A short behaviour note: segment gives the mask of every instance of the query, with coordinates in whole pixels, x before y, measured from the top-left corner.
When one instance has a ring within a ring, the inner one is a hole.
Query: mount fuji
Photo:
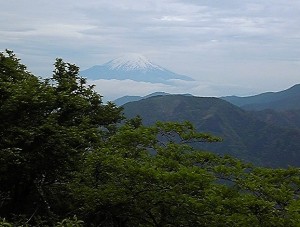
[[[141,55],[137,54],[129,54],[114,59],[102,65],[96,65],[80,72],[82,76],[92,80],[104,79],[109,80],[113,79],[120,80],[125,80],[127,79],[140,82],[145,82],[158,83],[169,84],[173,80],[177,80],[192,81],[195,80],[187,76],[177,74],[162,67],[151,62],[145,57]]]

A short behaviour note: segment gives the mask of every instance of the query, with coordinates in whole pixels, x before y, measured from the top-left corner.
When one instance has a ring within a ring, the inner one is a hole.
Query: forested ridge
[[[196,131],[194,126],[188,122],[157,122],[150,126],[143,125],[140,117],[125,119],[121,108],[110,102],[103,104],[101,95],[97,94],[84,78],[79,76],[79,68],[75,65],[56,59],[52,78],[41,79],[29,72],[12,51],[6,51],[0,54],[0,226],[162,226],[297,226],[300,222],[300,169],[291,167],[274,169],[257,167],[228,156],[221,156],[205,151],[193,148],[190,143],[222,143],[221,139],[209,134]]]
[[[127,103],[123,106],[125,116],[130,118],[138,115],[142,117],[144,125],[151,125],[158,121],[174,121],[176,122],[186,120],[192,123],[198,131],[203,131],[212,133],[222,138],[222,143],[198,144],[193,144],[193,146],[203,149],[204,148],[218,154],[222,155],[227,154],[259,166],[277,168],[285,168],[289,166],[300,167],[300,130],[297,128],[298,120],[297,110],[285,112],[285,114],[269,110],[265,112],[253,112],[246,111],[228,102],[218,98],[212,97],[199,97],[183,95],[162,95],[148,98],[138,101]]]

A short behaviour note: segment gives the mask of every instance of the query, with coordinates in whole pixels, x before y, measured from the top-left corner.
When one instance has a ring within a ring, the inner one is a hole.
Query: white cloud
[[[177,22],[188,21],[188,19],[182,17],[176,16],[164,16],[161,18],[159,19],[163,21]]]
[[[105,100],[114,100],[117,98],[127,95],[133,95],[144,96],[154,92],[161,91],[169,92],[173,93],[173,92],[178,90],[178,87],[157,83],[139,82],[131,80],[104,80],[103,79],[99,80],[89,81],[90,84],[92,84],[96,85],[95,90],[102,95],[103,95]]]
[[[88,81],[89,84],[97,85],[95,87],[96,91],[103,96],[103,101],[112,101],[116,99],[127,95],[132,96],[145,96],[152,93],[157,92],[164,92],[172,94],[191,94],[197,96],[215,96],[213,97],[226,96],[232,92],[238,95],[247,95],[254,94],[249,87],[245,86],[241,86],[234,84],[225,83],[221,84],[208,82],[173,80],[172,85],[169,85],[158,83],[139,82],[130,80],[115,80],[117,79],[107,80],[102,79],[98,80]]]
[[[292,85],[300,80],[295,77],[296,72],[300,71],[299,61],[300,47],[300,2],[293,0],[282,1],[278,0],[261,1],[257,0],[234,0],[228,1],[206,0],[201,1],[195,0],[116,0],[112,1],[96,0],[60,1],[56,0],[50,1],[43,0],[37,1],[29,0],[23,1],[11,0],[1,2],[0,35],[0,50],[8,48],[14,50],[28,66],[32,72],[41,75],[49,75],[53,69],[52,65],[56,57],[61,57],[65,60],[75,63],[84,69],[96,64],[101,64],[122,53],[133,52],[144,54],[154,62],[178,73],[190,76],[199,81],[222,84],[226,82],[243,87],[247,84],[255,84],[258,78],[266,78],[252,90],[276,89],[280,86]],[[152,91],[156,85],[143,84],[139,86]],[[210,91],[218,93],[217,88]],[[237,82],[236,78],[243,78]],[[178,84],[178,91],[182,88]]]

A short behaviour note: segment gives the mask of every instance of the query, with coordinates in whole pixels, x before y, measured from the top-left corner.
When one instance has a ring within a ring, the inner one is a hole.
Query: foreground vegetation
[[[103,104],[100,96],[79,75],[79,68],[60,59],[56,59],[53,77],[49,79],[42,79],[30,74],[11,51],[0,54],[0,187],[0,226],[297,226],[300,221],[300,170],[296,168],[280,169],[258,168],[227,156],[222,157],[192,148],[190,142],[220,142],[220,138],[197,132],[189,122],[174,123],[158,123],[149,127],[143,126],[139,117],[132,119],[123,119],[122,109],[111,103]]]

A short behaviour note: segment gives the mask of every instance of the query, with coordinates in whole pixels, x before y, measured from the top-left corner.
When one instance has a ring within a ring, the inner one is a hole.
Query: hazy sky
[[[116,0],[109,1],[97,0],[55,0],[49,1],[17,0],[1,1],[0,33],[0,52],[7,48],[14,51],[31,72],[38,75],[47,76],[51,75],[56,57],[62,57],[65,61],[75,63],[83,70],[97,64],[102,64],[120,55],[133,52],[142,54],[153,62],[177,73],[193,77],[197,82],[189,83],[179,83],[175,86],[169,86],[161,84],[138,83],[131,81],[95,81],[98,90],[105,96],[112,99],[122,94],[141,95],[156,91],[163,91],[178,93],[191,93],[202,96],[237,95],[246,95],[266,91],[279,91],[300,82],[300,0],[270,0],[266,1],[256,0]]]

